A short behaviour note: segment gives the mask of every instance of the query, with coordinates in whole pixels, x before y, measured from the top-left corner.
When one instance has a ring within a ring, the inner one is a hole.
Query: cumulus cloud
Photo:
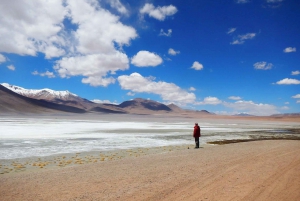
[[[196,97],[194,93],[190,93],[182,89],[178,86],[172,83],[169,83],[160,81],[156,82],[153,77],[144,77],[138,73],[133,73],[130,75],[123,75],[118,77],[118,81],[122,89],[129,90],[130,90],[135,93],[147,93],[160,95],[161,97],[164,101],[168,101],[176,103],[180,105],[186,105],[184,104],[194,103],[196,99]]]
[[[125,25],[120,22],[118,17],[99,6],[98,2],[84,1],[72,1],[70,0],[67,7],[69,11],[69,16],[72,23],[78,25],[77,30],[73,32],[74,44],[75,53],[69,56],[64,57],[57,61],[54,67],[58,74],[63,78],[74,76],[84,76],[81,82],[93,86],[107,86],[110,84],[116,82],[114,78],[108,76],[108,74],[115,74],[116,71],[121,70],[125,70],[129,68],[129,60],[126,54],[117,49],[115,45],[116,43],[118,46],[129,45],[131,40],[137,37],[136,31],[131,27]]]
[[[192,66],[191,68],[197,70],[202,70],[204,68],[202,64],[197,61],[195,61]]]
[[[300,71],[296,70],[298,71],[292,71],[291,75],[299,75],[300,73]]]
[[[168,54],[171,55],[176,56],[174,55],[180,54],[180,51],[177,51],[171,48],[168,50]]]
[[[295,85],[300,84],[300,80],[294,79],[286,78],[284,79],[283,79],[279,81],[276,82],[276,84],[281,85],[290,85],[295,84],[297,84]]]
[[[251,1],[247,0],[237,0],[236,2],[239,4],[249,3]]]
[[[127,26],[123,24],[119,21],[119,17],[114,15],[108,11],[100,7],[95,1],[94,5],[84,1],[72,1],[70,0],[68,8],[70,9],[70,16],[73,23],[78,25],[78,29],[75,31],[74,36],[78,43],[76,49],[82,54],[93,54],[97,53],[110,54],[116,51],[114,43],[116,43],[120,46],[129,45],[131,40],[137,37],[137,34],[134,28]]]
[[[84,56],[65,57],[58,61],[54,68],[59,74],[63,78],[67,78],[73,76],[85,76],[82,80],[83,83],[89,84],[92,86],[106,86],[110,84],[115,82],[115,79],[111,77],[107,77],[108,72],[114,75],[115,71],[129,69],[129,60],[127,56],[123,53],[117,51],[110,54],[92,54]]]
[[[222,103],[223,102],[216,97],[209,97],[211,96],[204,98],[204,100],[195,104],[199,105],[217,105]]]
[[[229,28],[228,32],[226,33],[229,34],[230,34],[236,31],[236,28]]]
[[[287,53],[296,52],[296,47],[288,47],[283,50],[286,54]]]
[[[94,86],[105,86],[116,81],[107,75],[112,74],[119,70],[124,70],[129,68],[129,60],[126,54],[122,53],[122,47],[126,45],[130,45],[131,40],[136,38],[137,34],[135,29],[122,23],[118,17],[100,6],[101,1],[89,0],[79,0],[75,1],[69,0],[62,1],[60,0],[46,1],[38,0],[29,2],[20,0],[13,1],[4,0],[0,6],[0,12],[6,18],[0,18],[0,23],[2,27],[0,30],[0,52],[14,53],[21,55],[29,55],[34,56],[38,53],[44,53],[46,59],[60,57],[55,62],[54,69],[60,77],[83,76],[82,82]],[[125,14],[126,8],[121,4],[119,0],[108,1],[112,7]],[[74,27],[71,31],[66,29],[64,25],[64,20],[69,21]]]
[[[154,53],[147,51],[139,51],[131,60],[131,64],[132,64],[138,67],[147,67],[151,66],[154,67],[159,65],[163,62],[162,58],[158,55]]]
[[[11,65],[8,65],[7,68],[12,71],[16,70],[15,69],[15,66]]]
[[[255,69],[262,70],[268,70],[272,69],[273,65],[272,63],[268,63],[264,61],[260,62],[257,62],[253,65]]]
[[[46,72],[42,73],[40,73],[37,71],[32,72],[33,75],[38,75],[43,77],[54,78],[55,78],[55,77],[54,73],[47,70]]]
[[[268,4],[269,3],[278,3],[284,1],[282,0],[266,0]]]
[[[279,109],[283,110],[287,110],[291,109],[287,106],[284,106]]]
[[[241,100],[242,98],[238,96],[231,96],[229,97],[228,98],[228,99],[233,100]]]
[[[170,37],[172,33],[172,29],[168,29],[168,32],[164,32],[163,28],[162,30],[161,28],[159,35],[160,36],[165,36]]]
[[[299,99],[300,99],[300,94],[295,94],[297,95],[292,96],[292,98]]]
[[[300,103],[300,94],[295,94],[297,95],[292,96],[292,98],[297,99],[296,102],[296,103]]]
[[[0,54],[0,64],[4,62],[6,62],[6,57],[4,55]]]
[[[140,8],[140,13],[143,15],[148,14],[149,16],[161,21],[164,21],[167,16],[171,16],[175,14],[177,12],[177,8],[176,7],[172,5],[160,7],[161,6],[156,7],[152,4],[148,3],[147,2],[141,10]]]
[[[192,87],[191,88],[190,86],[189,91],[196,91],[196,88]]]
[[[119,1],[121,0],[108,0],[109,3],[111,7],[116,9],[119,13],[124,14],[128,14],[128,12],[124,5]]]
[[[266,5],[271,8],[277,8],[281,6],[281,3],[285,0],[264,0],[266,1]]]
[[[238,35],[236,39],[232,42],[230,43],[233,45],[242,44],[247,40],[253,39],[256,35],[256,33],[248,33],[244,35]]]
[[[240,100],[233,103],[224,102],[223,105],[226,107],[234,109],[236,113],[244,112],[248,114],[262,116],[268,116],[270,115],[279,113],[277,110],[276,106],[268,104],[256,103],[255,103],[252,101],[244,101]]]
[[[32,1],[14,0],[16,1],[3,0],[5,1],[1,1],[0,10],[1,15],[6,17],[0,17],[1,30],[0,28],[0,52],[12,53],[22,55],[28,55],[35,56],[38,52],[45,53],[46,58],[50,58],[60,56],[64,53],[62,39],[63,24],[62,23],[67,13],[62,1],[57,0],[49,1],[38,0]],[[56,53],[52,50],[57,50]]]
[[[130,92],[127,93],[128,96],[134,96],[136,94],[134,93],[130,91]]]

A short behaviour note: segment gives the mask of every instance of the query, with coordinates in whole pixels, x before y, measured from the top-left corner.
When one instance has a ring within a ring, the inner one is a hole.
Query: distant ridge
[[[178,112],[182,112],[183,110],[183,109],[172,103],[173,104],[166,105],[173,111]]]
[[[156,111],[172,111],[170,110],[172,109],[167,106],[158,102],[152,100],[148,100],[140,98],[135,98],[134,100],[126,101],[117,106],[120,107],[130,109],[146,109]]]
[[[211,113],[206,110],[200,110],[200,112],[208,114],[213,114]]]
[[[251,115],[247,113],[240,113],[232,115],[235,116],[241,116],[245,117],[250,116],[248,117],[253,116],[255,115]]]
[[[101,113],[124,114],[168,114],[177,116],[180,115],[195,115],[199,114],[201,115],[212,114],[205,110],[197,111],[183,109],[174,104],[165,105],[156,101],[140,98],[136,98],[132,100],[125,101],[118,105],[114,104],[101,103],[97,103],[90,101],[68,91],[56,91],[49,89],[42,89],[38,90],[26,89],[21,87],[4,83],[0,85],[0,113],[13,112],[17,113],[21,112],[28,113],[59,112],[82,113]]]
[[[276,117],[289,116],[300,116],[300,112],[298,113],[291,113],[277,114],[272,115],[270,116]]]

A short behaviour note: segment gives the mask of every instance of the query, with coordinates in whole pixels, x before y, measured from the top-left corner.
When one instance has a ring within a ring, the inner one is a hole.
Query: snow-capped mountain
[[[38,100],[41,100],[57,104],[64,106],[69,106],[75,108],[81,109],[87,111],[105,112],[108,113],[125,113],[122,109],[112,105],[110,106],[104,104],[100,104],[92,102],[68,91],[57,91],[50,89],[44,88],[46,89],[41,89],[37,90],[33,89],[26,89],[18,86],[7,84],[9,83],[2,83],[1,85],[6,88],[13,92],[25,97]]]
[[[66,101],[79,98],[76,94],[71,93],[68,91],[55,91],[50,89],[44,88],[46,89],[37,89],[39,90],[33,89],[27,89],[17,86],[11,85],[7,83],[2,83],[1,85],[14,92],[19,94],[30,98],[47,100],[54,101],[52,100],[58,99]]]

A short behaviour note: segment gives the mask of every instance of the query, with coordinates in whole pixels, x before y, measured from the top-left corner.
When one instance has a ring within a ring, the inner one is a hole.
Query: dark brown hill
[[[158,102],[152,100],[148,100],[140,98],[136,98],[136,99],[124,102],[117,106],[125,109],[130,110],[134,109],[135,110],[142,110],[159,111],[164,111],[168,112],[172,111],[172,109],[165,105]]]
[[[172,103],[172,104],[167,105],[172,111],[177,112],[183,112],[184,110],[176,105]]]

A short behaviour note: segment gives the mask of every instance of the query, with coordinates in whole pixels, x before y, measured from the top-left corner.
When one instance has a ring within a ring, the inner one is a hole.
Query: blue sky
[[[217,0],[213,1],[199,0],[182,1],[178,0],[142,1],[111,0],[43,1],[3,0],[0,4],[0,82],[19,86],[29,89],[50,88],[54,90],[67,90],[87,99],[101,102],[118,103],[138,97],[155,100],[164,103],[174,103],[184,108],[199,110],[206,110],[219,114],[234,114],[243,112],[255,115],[269,115],[279,113],[289,113],[300,112],[300,2],[296,0]]]

